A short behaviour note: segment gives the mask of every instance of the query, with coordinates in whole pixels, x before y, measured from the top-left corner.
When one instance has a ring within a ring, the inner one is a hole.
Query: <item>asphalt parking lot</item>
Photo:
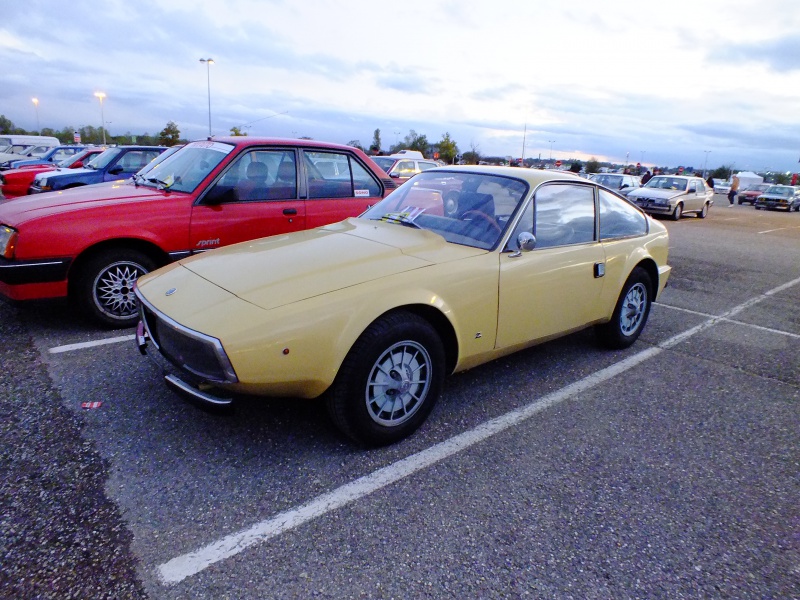
[[[197,410],[165,388],[154,366],[136,351],[130,331],[100,332],[60,305],[0,306],[3,340],[1,447],[0,596],[24,598],[800,598],[800,213],[758,211],[717,198],[708,218],[668,221],[673,275],[638,343],[625,352],[599,350],[588,330],[449,378],[441,401],[419,433],[392,447],[365,451],[344,440],[329,423],[319,402],[247,400],[231,415]]]

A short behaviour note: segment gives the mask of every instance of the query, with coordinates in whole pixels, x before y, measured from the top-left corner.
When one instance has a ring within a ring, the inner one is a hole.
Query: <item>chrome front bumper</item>
[[[136,343],[140,353],[150,358],[162,372],[166,383],[173,390],[207,407],[227,407],[233,404],[233,398],[217,396],[206,390],[216,389],[206,383],[183,375],[179,376],[174,373],[175,367],[157,351],[149,352],[149,335],[143,321],[139,321],[136,334]]]

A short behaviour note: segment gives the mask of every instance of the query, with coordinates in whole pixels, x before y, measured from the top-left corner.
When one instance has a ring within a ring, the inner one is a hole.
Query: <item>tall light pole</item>
[[[200,58],[199,61],[206,64],[207,68],[207,74],[208,96],[208,114],[209,136],[210,137],[212,136],[211,125],[211,112],[210,89],[210,65],[216,62],[211,58]]]
[[[35,107],[36,120],[37,126],[37,133],[40,133],[40,126],[39,119],[38,106],[39,102],[38,98],[32,98],[32,101]]]
[[[523,135],[522,150],[521,158],[522,160],[522,164],[524,167],[525,149],[525,143],[526,137],[527,123],[525,123]]]
[[[708,155],[712,152],[705,149],[704,154],[705,152],[705,157],[703,173],[703,178],[705,181],[706,177]]]
[[[103,145],[106,145],[106,139],[105,124],[103,106],[103,101],[106,96],[105,92],[95,92],[94,95],[98,98],[100,102],[101,114],[101,127],[103,139]]]
[[[555,142],[555,140],[548,140],[548,142],[550,145],[550,162],[552,162],[552,151],[553,145]]]

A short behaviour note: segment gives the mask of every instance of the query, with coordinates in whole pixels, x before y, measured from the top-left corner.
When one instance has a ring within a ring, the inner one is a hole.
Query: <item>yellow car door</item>
[[[511,247],[501,255],[500,264],[497,347],[501,348],[523,344],[580,328],[603,317],[606,307],[599,301],[603,291],[605,268],[605,251],[597,240],[594,192],[593,186],[576,183],[546,184],[538,189],[533,200],[525,210],[511,240]],[[531,231],[537,240],[534,249],[527,252],[515,251],[515,240],[521,231]]]

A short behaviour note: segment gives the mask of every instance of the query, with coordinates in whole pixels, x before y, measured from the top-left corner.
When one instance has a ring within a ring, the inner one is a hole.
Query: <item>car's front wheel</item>
[[[653,284],[647,271],[641,267],[636,267],[625,283],[610,321],[595,328],[596,335],[602,344],[609,348],[620,349],[630,346],[637,340],[646,323],[652,302]]]
[[[435,329],[425,320],[411,312],[399,311],[384,316],[372,323],[357,340],[347,355],[327,396],[327,408],[332,420],[341,431],[359,443],[369,446],[380,446],[396,442],[408,436],[423,423],[431,411],[441,391],[445,372],[445,354],[441,340]]]
[[[683,205],[682,203],[678,203],[675,208],[671,216],[672,220],[678,221],[681,218],[683,210]]]
[[[133,283],[141,276],[156,268],[154,261],[146,255],[136,250],[119,248],[105,251],[91,258],[81,267],[75,289],[75,298],[80,308],[93,320],[109,327],[118,328],[134,326],[138,318],[137,311],[137,303],[133,290]]]

